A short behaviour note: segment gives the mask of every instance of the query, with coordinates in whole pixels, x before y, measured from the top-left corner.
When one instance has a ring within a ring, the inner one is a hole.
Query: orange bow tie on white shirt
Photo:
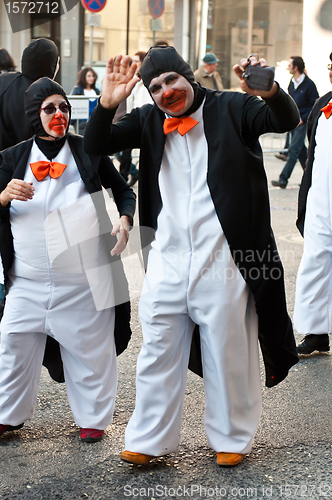
[[[166,118],[164,122],[163,128],[165,135],[169,134],[177,129],[181,136],[185,135],[188,131],[195,127],[198,123],[199,122],[190,117],[183,117],[181,118]]]
[[[331,116],[332,110],[332,103],[328,103],[328,104],[320,110],[323,112],[324,112],[325,116],[327,119]]]
[[[58,162],[38,161],[30,164],[31,169],[36,179],[40,181],[45,178],[49,174],[53,178],[57,178],[61,176],[67,166],[67,165]]]

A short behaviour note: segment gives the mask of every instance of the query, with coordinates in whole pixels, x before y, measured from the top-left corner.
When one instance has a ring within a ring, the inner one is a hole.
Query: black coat
[[[308,155],[305,171],[304,171],[299,192],[298,217],[296,224],[302,236],[304,232],[304,224],[306,208],[306,204],[308,192],[311,186],[312,178],[312,172],[316,143],[315,137],[318,120],[322,113],[321,109],[332,99],[332,92],[329,92],[317,100],[308,118],[307,125],[307,133],[309,142]]]
[[[4,74],[0,76],[0,151],[15,145],[24,140],[29,139],[32,135],[27,117],[25,112],[24,93],[32,83],[42,77],[53,78],[58,60],[58,52],[54,43],[49,40],[41,39],[33,41],[23,52],[21,64],[22,66],[22,72],[12,72]]]
[[[290,367],[298,361],[291,321],[287,313],[285,297],[283,271],[270,224],[270,211],[266,176],[263,165],[263,156],[258,140],[260,135],[267,132],[283,132],[294,129],[299,121],[299,113],[293,100],[280,89],[273,98],[265,102],[257,98],[235,92],[218,92],[207,90],[203,111],[204,126],[208,147],[208,166],[207,181],[219,220],[229,245],[233,258],[254,296],[259,320],[259,338],[266,369],[266,386],[273,386],[285,378]],[[85,149],[89,154],[112,154],[117,151],[132,148],[140,148],[139,191],[140,223],[142,227],[141,236],[143,251],[148,249],[154,233],[147,234],[146,227],[156,230],[158,214],[161,208],[161,199],[158,184],[158,178],[165,142],[163,123],[165,116],[156,106],[148,105],[135,109],[111,127],[113,112],[105,109],[98,105],[88,122],[84,139]],[[202,373],[201,367],[192,361],[190,367],[197,373]],[[199,354],[198,336],[192,347]]]
[[[82,179],[87,189],[90,194],[100,192],[102,188],[111,189],[120,215],[126,215],[133,220],[135,209],[135,195],[122,178],[108,157],[89,157],[83,150],[83,137],[71,134],[67,134],[68,141]],[[122,265],[117,265],[112,268],[114,283],[114,290],[117,306],[115,306],[115,327],[114,331],[117,355],[121,353],[127,346],[131,335],[130,324],[130,307],[128,287]],[[0,155],[0,192],[2,192],[12,178],[24,179],[27,164],[33,141],[30,139],[4,151]],[[14,257],[13,239],[10,226],[8,206],[0,209],[0,251],[4,268],[5,282]],[[43,364],[48,368],[51,376],[59,382],[64,382],[61,358],[58,343],[48,336]],[[106,207],[102,197],[91,197],[95,205],[101,225],[105,221]],[[106,239],[109,250],[113,248],[117,240],[107,232],[103,235]],[[119,260],[118,256],[110,256],[110,263]]]

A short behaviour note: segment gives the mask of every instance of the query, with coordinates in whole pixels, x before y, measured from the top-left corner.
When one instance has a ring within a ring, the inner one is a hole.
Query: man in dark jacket
[[[129,68],[129,57],[109,59],[103,85],[102,96],[87,125],[84,147],[89,154],[110,153],[130,147],[140,148],[139,184],[141,236],[147,271],[140,303],[140,316],[143,333],[143,346],[137,361],[137,395],[135,411],[126,429],[126,449],[121,456],[123,460],[138,464],[147,463],[154,457],[176,451],[179,441],[186,375],[194,324],[199,325],[204,376],[206,400],[205,427],[211,447],[217,452],[217,463],[224,466],[238,464],[250,450],[260,417],[261,397],[258,354],[258,336],[261,344],[266,365],[266,384],[271,387],[285,378],[290,367],[298,361],[291,323],[286,310],[282,268],[271,229],[267,185],[258,137],[268,131],[280,132],[295,128],[299,120],[297,106],[276,84],[267,92],[250,89],[242,79],[243,94],[217,92],[198,86],[190,67],[172,47],[153,48],[147,54],[139,71],[155,103],[134,109],[113,126],[112,121],[117,105],[129,95],[136,82],[134,64]],[[236,65],[236,74],[241,78],[243,69]],[[153,237],[147,227],[156,231]]]
[[[308,129],[309,149],[308,158],[299,193],[299,204],[297,225],[304,239],[303,255],[300,264],[297,278],[294,317],[294,323],[298,333],[305,335],[297,348],[299,354],[310,354],[315,351],[326,352],[330,350],[329,339],[332,318],[331,311],[331,237],[332,233],[331,216],[331,199],[332,195],[331,174],[331,149],[332,139],[331,126],[332,92],[328,92],[316,102],[308,119]],[[330,82],[332,83],[332,63],[328,64]],[[332,52],[329,58],[332,62]]]
[[[307,119],[314,103],[319,96],[315,84],[304,72],[305,65],[302,57],[295,56],[290,58],[288,68],[289,72],[293,75],[288,88],[289,95],[293,98],[297,105],[300,112],[301,119],[299,125],[291,133],[291,142],[289,147],[287,160],[278,180],[272,180],[272,185],[284,189],[287,185],[290,177],[298,159],[303,169],[305,168],[305,164],[307,157],[307,149],[305,145],[306,125]]]
[[[29,123],[26,116],[24,102],[24,94],[28,87],[35,81],[42,77],[46,76],[52,79],[55,77],[58,66],[59,57],[57,48],[54,42],[50,40],[41,38],[33,41],[26,47],[23,53],[21,63],[22,72],[11,72],[0,76],[0,151],[1,151],[31,137],[31,132]]]

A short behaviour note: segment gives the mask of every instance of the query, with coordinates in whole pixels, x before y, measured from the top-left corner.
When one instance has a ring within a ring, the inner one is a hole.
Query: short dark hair
[[[163,39],[160,39],[156,41],[154,45],[155,46],[169,46],[169,44],[167,40]]]
[[[83,67],[78,73],[77,85],[82,86],[80,87],[86,88],[87,83],[86,80],[86,75],[88,72],[92,72],[95,79],[93,84],[91,86],[92,89],[96,90],[96,86],[95,86],[98,76],[96,72],[90,67]]]
[[[292,59],[294,68],[297,67],[299,72],[302,74],[303,73],[305,68],[305,64],[303,58],[299,56],[291,56],[290,59]]]
[[[0,71],[14,71],[16,67],[13,59],[6,49],[2,48],[0,48]]]
[[[332,62],[332,52],[331,52],[329,57]]]
[[[146,52],[144,51],[139,51],[134,54],[135,55],[139,56],[140,62],[142,63],[146,55]]]

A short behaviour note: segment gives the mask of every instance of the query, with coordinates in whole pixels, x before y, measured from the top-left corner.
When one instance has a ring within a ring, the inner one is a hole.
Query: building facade
[[[22,51],[31,39],[43,36],[53,39],[59,48],[61,59],[61,72],[57,78],[68,93],[75,84],[78,70],[84,65],[93,65],[100,76],[99,86],[108,57],[128,53],[133,56],[137,50],[147,50],[157,39],[164,38],[178,50],[195,70],[205,53],[211,51],[220,59],[219,68],[225,88],[237,88],[238,82],[232,71],[232,66],[251,53],[258,53],[272,65],[282,69],[291,55],[302,55],[305,59],[308,72],[322,92],[328,90],[329,83],[326,74],[326,61],[332,49],[332,0],[238,0],[164,0],[164,13],[154,20],[149,10],[149,0],[108,0],[103,10],[91,16],[77,0],[43,0],[41,11],[20,12],[14,17],[14,1],[0,3],[0,47],[4,47],[11,53],[19,70]],[[58,15],[51,14],[49,7],[58,1]],[[284,71],[285,82],[289,81],[289,74]]]

